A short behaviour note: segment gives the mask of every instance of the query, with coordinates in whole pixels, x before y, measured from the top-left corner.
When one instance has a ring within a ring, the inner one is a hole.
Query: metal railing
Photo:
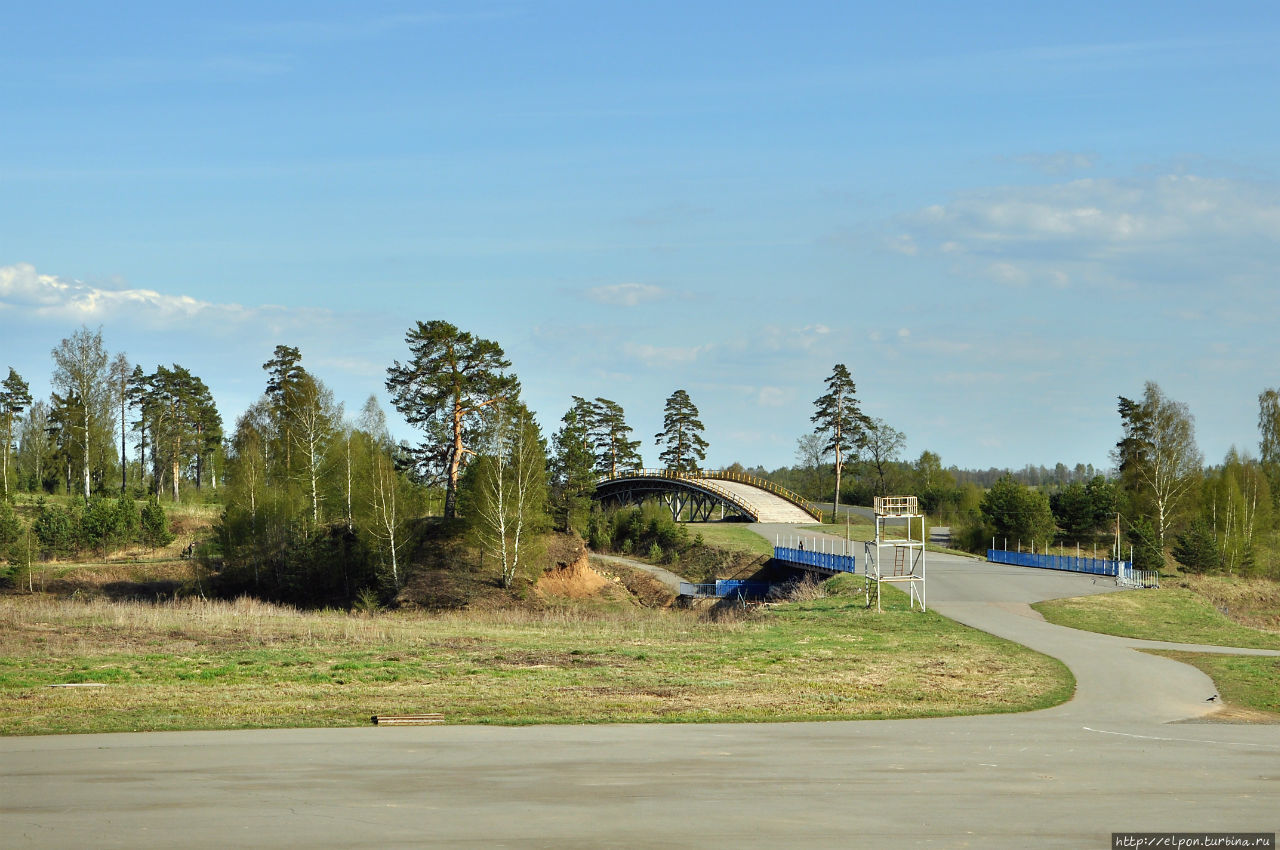
[[[856,573],[856,561],[854,555],[844,555],[787,547],[775,546],[774,551],[774,559],[793,563],[811,566],[835,572]]]
[[[633,477],[651,477],[695,481],[709,490],[739,506],[744,507],[735,495],[724,489],[703,482],[710,480],[723,480],[744,483],[778,496],[800,508],[820,522],[822,521],[822,512],[818,506],[795,493],[768,480],[744,473],[726,470],[698,470],[692,472],[668,469],[635,469],[605,475],[598,479],[597,484]],[[750,511],[757,516],[758,512]]]
[[[680,595],[698,598],[722,598],[731,597],[754,598],[762,598],[768,595],[772,585],[766,582],[756,582],[741,580],[719,580],[709,583],[700,583],[680,582]]]
[[[1071,556],[1046,555],[990,549],[986,552],[988,561],[994,563],[1049,569],[1115,577],[1122,571],[1127,571],[1131,569],[1128,562]]]

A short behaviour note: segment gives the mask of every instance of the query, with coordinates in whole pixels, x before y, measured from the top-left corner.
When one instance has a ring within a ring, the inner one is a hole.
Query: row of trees
[[[1280,393],[1269,388],[1259,395],[1260,459],[1231,449],[1220,464],[1206,467],[1195,438],[1194,419],[1186,404],[1167,397],[1155,382],[1147,382],[1140,398],[1119,397],[1118,406],[1122,435],[1112,454],[1118,472],[1114,481],[1098,475],[1083,483],[1076,481],[1049,495],[1043,488],[1028,487],[1006,474],[984,496],[965,541],[975,549],[986,546],[991,536],[1041,545],[1051,540],[1116,540],[1123,558],[1132,553],[1138,567],[1162,567],[1167,552],[1186,568],[1195,571],[1219,571],[1234,575],[1274,575],[1280,572],[1276,549],[1276,520],[1271,495],[1280,480]]]
[[[208,481],[216,488],[222,443],[222,423],[210,391],[203,381],[181,365],[159,366],[149,374],[120,352],[111,358],[98,331],[82,327],[52,350],[54,391],[48,400],[33,400],[27,381],[10,366],[0,397],[3,437],[0,453],[0,485],[6,498],[16,491],[39,493],[79,492],[87,502],[94,493],[128,492],[131,471],[138,492],[167,493],[178,502],[184,482],[198,490]],[[132,433],[138,454],[133,462],[128,455],[128,438]]]

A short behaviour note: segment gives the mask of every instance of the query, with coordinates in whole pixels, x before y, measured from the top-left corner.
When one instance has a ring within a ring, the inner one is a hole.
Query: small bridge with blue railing
[[[1082,573],[1102,576],[1115,577],[1117,585],[1133,587],[1159,587],[1158,571],[1135,569],[1129,561],[1061,555],[1039,554],[990,549],[987,552],[987,560],[992,563]]]
[[[811,549],[775,546],[774,551],[775,560],[784,562],[788,565],[814,571],[833,574],[844,573],[856,573],[856,561],[853,555],[819,551],[815,551]]]
[[[703,470],[640,469],[620,471],[597,479],[594,498],[604,504],[638,505],[647,500],[658,499],[670,507],[674,520],[706,521],[727,516],[765,523],[810,523],[821,520],[821,511],[817,506],[795,493],[764,479],[730,470]]]

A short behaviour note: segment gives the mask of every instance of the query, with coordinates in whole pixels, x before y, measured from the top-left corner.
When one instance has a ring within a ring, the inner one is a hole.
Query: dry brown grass
[[[308,612],[248,599],[225,602],[194,598],[158,604],[0,596],[0,734],[265,726],[360,724],[372,713],[446,712],[450,722],[507,723],[788,720],[918,716],[1033,709],[1055,703],[1071,694],[1071,678],[1059,663],[933,615],[892,608],[881,616],[839,598],[777,606],[740,621],[707,622],[694,611],[548,601],[538,606],[436,613],[415,611],[360,615],[332,611]],[[49,688],[50,683],[98,681],[109,686],[95,689]]]
[[[1182,580],[1193,592],[1206,598],[1224,615],[1237,622],[1250,627],[1280,633],[1280,582],[1261,578],[1229,578],[1217,576],[1187,575]]]

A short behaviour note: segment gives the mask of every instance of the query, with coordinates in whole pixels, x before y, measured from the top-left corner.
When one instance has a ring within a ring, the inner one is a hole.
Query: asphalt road
[[[1106,848],[1112,831],[1276,831],[1280,823],[1280,727],[1178,722],[1210,712],[1213,683],[1193,668],[1133,650],[1143,642],[1077,632],[1045,623],[1026,604],[1039,599],[1111,591],[1102,580],[930,555],[929,606],[959,620],[1058,656],[1079,679],[1077,697],[1063,706],[1030,714],[914,720],[751,725],[376,728],[114,735],[0,739],[0,845],[7,847],[671,847],[847,847]]]

